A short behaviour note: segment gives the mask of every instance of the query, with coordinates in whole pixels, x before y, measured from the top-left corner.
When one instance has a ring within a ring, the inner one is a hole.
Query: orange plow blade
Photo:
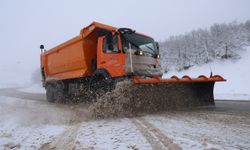
[[[209,77],[202,75],[196,78],[192,78],[188,76],[184,76],[180,78],[173,76],[167,79],[163,79],[155,77],[156,78],[145,78],[135,77],[133,78],[134,86],[135,91],[133,92],[134,96],[139,98],[145,100],[143,104],[145,106],[152,104],[156,106],[155,109],[160,110],[165,110],[168,108],[173,108],[198,106],[202,106],[215,105],[214,100],[214,86],[215,82],[219,82],[226,81],[222,76],[216,75]]]
[[[210,77],[207,77],[203,75],[201,75],[196,78],[192,78],[186,75],[181,78],[176,77],[178,76],[173,76],[170,78],[162,79],[158,77],[151,78],[149,79],[145,79],[137,77],[133,77],[134,83],[141,84],[149,84],[166,83],[186,83],[203,82],[216,82],[227,81],[224,78],[219,75],[215,75]]]

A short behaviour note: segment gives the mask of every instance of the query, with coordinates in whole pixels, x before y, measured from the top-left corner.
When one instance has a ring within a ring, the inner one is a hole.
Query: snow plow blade
[[[168,79],[154,78],[145,79],[137,77],[132,78],[137,90],[133,92],[135,97],[139,97],[144,100],[144,105],[149,105],[152,103],[157,106],[153,107],[158,110],[163,110],[173,107],[173,108],[197,106],[206,106],[215,105],[214,100],[214,96],[213,91],[215,82],[227,81],[223,77],[216,75],[209,77],[202,75],[196,78],[191,78],[188,76],[184,76],[181,78],[174,76]]]

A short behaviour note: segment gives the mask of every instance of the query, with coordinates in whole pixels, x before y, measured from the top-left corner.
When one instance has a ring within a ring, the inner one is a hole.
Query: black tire
[[[55,86],[55,93],[54,97],[56,101],[61,102],[65,101],[66,96],[66,92],[64,87],[64,83],[62,82],[57,82]]]
[[[55,88],[50,84],[49,84],[46,89],[46,97],[47,101],[51,102],[55,102],[56,98],[55,100]]]

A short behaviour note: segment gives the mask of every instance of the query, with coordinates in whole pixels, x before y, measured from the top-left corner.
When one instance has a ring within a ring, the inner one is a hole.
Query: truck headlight
[[[139,51],[139,55],[142,56],[143,55],[143,51]]]
[[[144,52],[140,50],[141,51],[137,51],[136,50],[135,55],[143,56],[144,54]]]

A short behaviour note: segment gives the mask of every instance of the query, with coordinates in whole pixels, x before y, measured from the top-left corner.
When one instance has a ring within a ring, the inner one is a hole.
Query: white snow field
[[[182,149],[250,149],[250,112],[240,112],[236,113],[232,112],[215,111],[207,109],[195,110],[171,111],[165,112],[158,114],[144,115],[127,118],[115,118],[96,120],[88,117],[88,113],[84,106],[49,103],[44,99],[37,100],[20,98],[14,98],[10,96],[0,96],[0,149],[30,150],[43,150],[54,149],[59,150],[80,149],[94,149],[98,150],[115,149],[127,149],[133,150],[137,149],[148,150],[160,150],[171,149],[175,150]]]
[[[164,78],[168,78],[174,75],[181,77],[185,75],[189,75],[191,77],[198,77],[199,75],[203,75],[210,76],[210,65],[214,76],[215,75],[218,74],[228,80],[225,82],[216,82],[214,90],[215,98],[215,99],[228,100],[250,100],[250,90],[249,86],[250,82],[250,67],[248,66],[250,63],[250,47],[247,47],[246,51],[243,51],[241,55],[242,57],[241,59],[236,61],[228,60],[223,62],[221,61],[217,61],[201,66],[197,66],[193,67],[188,70],[179,72],[175,71],[170,71],[169,73],[165,74],[164,73]]]

